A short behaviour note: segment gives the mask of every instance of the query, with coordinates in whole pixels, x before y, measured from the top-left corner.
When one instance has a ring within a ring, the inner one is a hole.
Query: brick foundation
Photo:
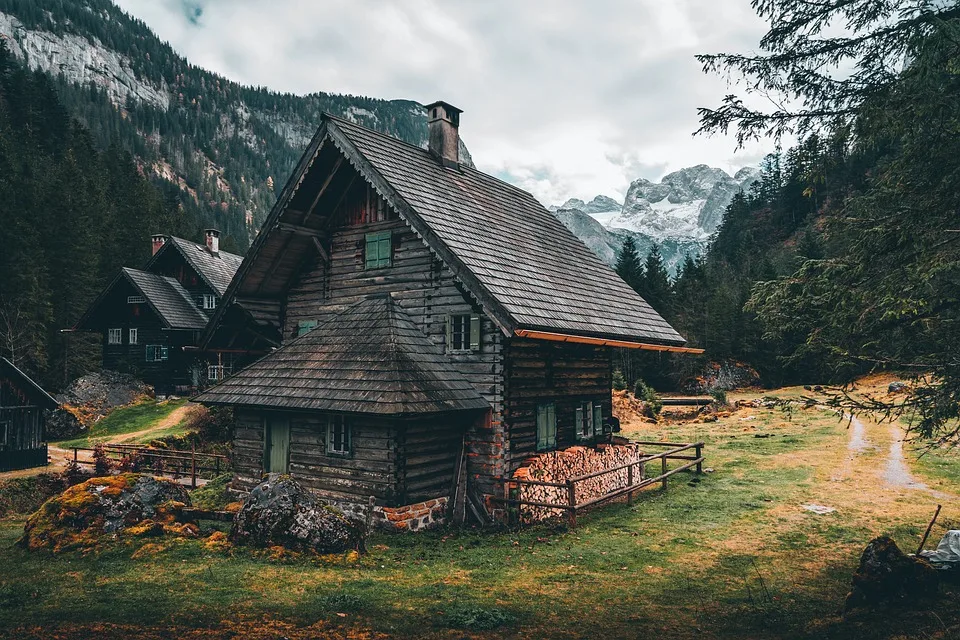
[[[349,517],[365,521],[369,518],[373,528],[395,532],[426,530],[444,524],[446,520],[448,497],[442,496],[427,501],[398,507],[392,507],[374,506],[371,514],[369,505],[328,500],[323,501],[340,510]]]
[[[575,446],[562,450],[538,454],[528,459],[513,474],[513,479],[564,483],[570,478],[588,474],[622,465],[638,460],[645,455],[638,444],[629,443],[625,444],[599,444],[595,447]],[[575,495],[576,503],[581,504],[627,486],[628,471],[624,469],[576,483]],[[544,503],[568,504],[568,489],[564,487],[548,487],[525,485],[509,485],[510,497]],[[523,505],[518,510],[519,522],[528,523],[565,516],[565,510]]]

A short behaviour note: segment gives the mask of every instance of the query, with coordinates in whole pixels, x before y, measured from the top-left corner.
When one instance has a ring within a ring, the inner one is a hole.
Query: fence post
[[[219,456],[215,457],[216,474],[219,476],[220,474],[220,458]]]
[[[667,460],[666,455],[661,456],[662,466],[662,475],[664,476],[667,472]],[[667,478],[663,477],[662,482],[662,487],[665,492],[667,488]]]
[[[572,480],[568,479],[566,483],[567,485],[567,492],[569,508],[568,511],[568,521],[571,528],[576,527],[576,507],[575,484]]]
[[[631,463],[627,468],[627,484],[628,488],[627,497],[627,501],[628,505],[633,505],[633,492],[632,487],[634,483],[633,475],[633,464]]]
[[[195,489],[197,485],[197,479],[196,456],[196,447],[195,443],[192,443],[191,450],[191,487]]]
[[[698,461],[696,465],[696,472],[701,475],[702,472],[702,461],[700,460],[702,457],[702,448],[700,444],[698,444],[695,449],[696,455]]]
[[[73,455],[74,453],[73,459],[74,463],[77,463],[78,461],[78,451],[77,447],[74,447],[73,450]]]

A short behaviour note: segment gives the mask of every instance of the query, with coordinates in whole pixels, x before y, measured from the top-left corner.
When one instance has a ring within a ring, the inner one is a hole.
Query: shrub
[[[663,403],[658,394],[641,379],[638,379],[635,385],[634,392],[635,397],[645,403],[647,417],[655,418],[659,415],[663,407]]]
[[[117,467],[120,472],[139,472],[143,463],[143,457],[139,451],[133,451],[132,452],[124,455],[119,462]]]
[[[726,407],[728,403],[727,393],[725,389],[721,388],[712,388],[709,393],[713,400],[713,404],[719,407]]]
[[[612,386],[614,390],[621,391],[625,390],[627,387],[627,383],[622,373],[619,369],[614,369],[612,376]]]
[[[94,446],[93,456],[94,464],[94,475],[98,477],[109,475],[113,467],[113,463],[109,458],[102,444],[99,443]]]
[[[90,478],[89,474],[81,468],[77,462],[73,460],[69,460],[66,466],[60,475],[62,479],[67,487],[73,486]]]

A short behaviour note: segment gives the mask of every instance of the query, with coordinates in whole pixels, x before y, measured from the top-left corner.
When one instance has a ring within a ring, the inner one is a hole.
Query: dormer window
[[[202,297],[202,308],[205,310],[211,310],[216,309],[217,303],[217,296],[210,294],[204,294]]]

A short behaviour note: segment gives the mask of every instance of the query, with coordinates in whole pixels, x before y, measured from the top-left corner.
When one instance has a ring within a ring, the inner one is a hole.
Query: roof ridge
[[[177,240],[181,242],[193,244],[202,247],[206,245],[202,242],[200,242],[176,236],[170,235],[166,237],[168,237],[172,240]],[[230,252],[221,250],[216,254],[210,253],[209,255],[212,257],[219,257],[223,255],[226,255],[242,259],[244,256]]]

